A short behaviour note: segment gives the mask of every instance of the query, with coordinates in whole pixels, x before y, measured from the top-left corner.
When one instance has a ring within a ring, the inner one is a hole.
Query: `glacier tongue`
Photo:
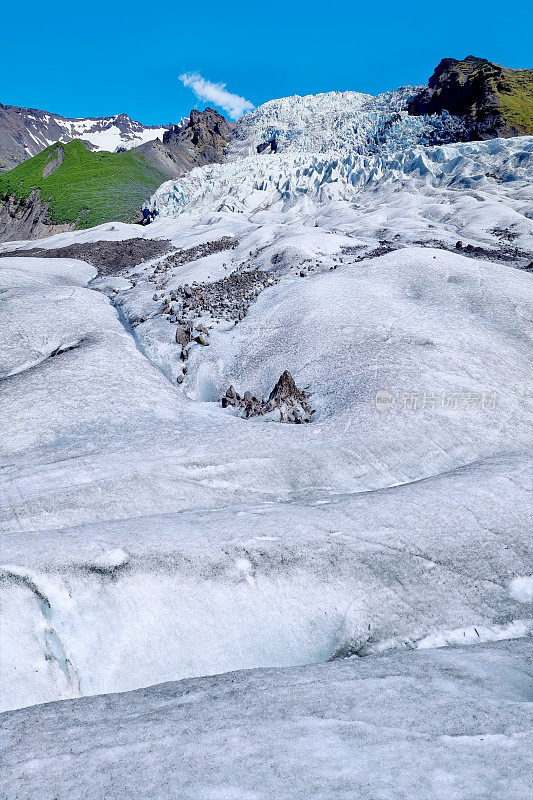
[[[173,268],[159,277],[171,288],[183,273],[209,281],[246,257],[263,236],[261,258],[278,270],[286,258],[289,272],[262,292],[239,324],[210,330],[210,347],[195,347],[183,385],[166,379],[181,362],[173,325],[163,316],[149,265],[99,280],[114,289],[123,317],[135,322],[135,344],[102,293],[79,285],[94,274],[79,262],[51,259],[1,258],[8,297],[1,311],[6,330],[18,330],[20,343],[5,350],[2,416],[10,433],[3,443],[3,510],[2,701],[7,708],[85,694],[119,691],[170,679],[244,668],[316,662],[329,657],[470,636],[475,627],[486,637],[525,631],[526,607],[509,583],[527,572],[528,479],[522,457],[498,456],[526,448],[530,440],[527,345],[530,276],[519,270],[429,248],[403,248],[377,258],[336,260],[340,244],[351,239],[286,219],[284,225],[242,227],[242,215],[233,215],[240,245]],[[216,402],[229,383],[265,394],[287,366],[300,386],[310,386],[317,421],[300,427],[233,417]],[[304,246],[328,265],[302,278],[289,271]],[[195,219],[186,216],[163,222],[186,242]],[[375,400],[382,389],[394,394],[394,407],[381,412]]]
[[[335,201],[364,202],[369,193],[403,190],[422,195],[437,195],[439,191],[462,192],[469,190],[493,192],[508,197],[511,205],[520,200],[517,189],[530,185],[529,177],[533,169],[533,137],[520,137],[515,139],[424,147],[416,146],[400,151],[392,151],[377,155],[303,153],[250,156],[231,162],[196,169],[180,180],[165,182],[151,198],[149,206],[161,216],[173,216],[184,212],[197,211],[204,213],[215,211],[243,212],[249,214],[267,210],[273,206],[288,209],[304,197],[321,204]],[[531,187],[522,206],[525,211],[532,198]]]
[[[467,143],[468,134],[461,120],[447,115],[411,116],[406,111],[407,104],[417,92],[417,88],[407,87],[375,97],[354,92],[337,92],[272,100],[242,118],[229,145],[226,162],[196,169],[180,180],[165,182],[151,198],[149,206],[161,216],[171,216],[191,210],[203,213],[226,210],[248,214],[276,207],[289,208],[304,197],[316,203],[326,203],[336,200],[358,202],[363,192],[404,189],[419,194],[435,193],[443,189],[460,191],[471,190],[495,192],[511,197],[519,184],[528,182],[533,168],[533,137]],[[257,153],[258,147],[275,140],[277,151]]]
[[[408,770],[422,797],[474,797],[499,797],[493,777],[482,774],[478,746],[505,752],[524,741],[523,726],[509,736],[512,704],[492,706],[473,728],[462,702],[473,686],[439,664],[467,662],[474,673],[507,670],[521,643],[437,652],[435,647],[526,636],[530,622],[530,467],[531,431],[530,370],[532,283],[526,268],[533,258],[532,201],[533,137],[447,144],[457,120],[407,118],[404,105],[414,90],[407,89],[376,98],[349,92],[273,101],[243,118],[225,163],[204,167],[161,187],[150,202],[159,215],[147,228],[116,223],[43,241],[43,247],[143,237],[166,239],[177,252],[94,278],[94,269],[74,259],[0,258],[2,354],[0,412],[9,433],[1,440],[3,509],[2,705],[8,709],[82,695],[81,700],[6,715],[15,729],[66,708],[93,715],[112,753],[114,744],[112,708],[135,702],[164,727],[167,712],[150,708],[162,692],[185,692],[190,683],[105,700],[83,697],[242,668],[286,666],[289,682],[303,675],[293,665],[334,659],[334,663],[305,668],[312,682],[310,709],[321,694],[337,702],[339,673],[349,675],[350,709],[359,705],[360,669],[374,687],[373,670],[389,663],[396,712],[404,725],[404,680],[396,665],[412,676],[414,706],[438,739],[437,763],[449,758],[449,777],[413,765],[412,729],[407,737]],[[280,425],[265,416],[246,420],[220,405],[228,385],[266,397],[285,369],[308,394],[315,413],[311,424]],[[266,680],[264,671],[246,676],[200,677],[193,685],[221,687]],[[320,710],[310,752],[325,751],[333,710]],[[449,692],[458,715],[446,738],[431,709],[444,707]],[[336,775],[308,796],[361,797],[353,782],[337,792]],[[161,777],[148,768],[138,796],[166,796]],[[11,762],[40,777],[34,755],[15,745]],[[241,777],[235,790],[224,796],[215,780],[199,797],[252,796]],[[376,722],[371,687],[369,727],[379,741],[391,729],[386,716]],[[455,785],[457,747],[472,749],[461,788]],[[174,786],[182,763],[175,755],[164,776]],[[241,306],[224,304],[244,275]],[[367,792],[380,797],[381,757]],[[86,757],[80,766],[90,797],[95,793]],[[293,695],[280,700],[279,718],[286,720]],[[427,685],[424,664],[434,664],[436,687]],[[277,151],[257,154],[257,146],[275,138]],[[62,797],[78,774],[60,775]],[[513,796],[525,796],[527,779],[520,775]],[[206,759],[223,750],[208,737]],[[190,734],[177,730],[178,752]],[[106,797],[121,793],[115,777]],[[271,797],[289,794],[273,784]],[[298,713],[309,719],[306,698]],[[285,679],[275,670],[271,686]]]

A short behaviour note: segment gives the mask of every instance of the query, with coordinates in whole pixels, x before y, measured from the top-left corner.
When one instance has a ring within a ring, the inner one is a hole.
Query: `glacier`
[[[518,765],[527,755],[531,548],[531,344],[533,232],[533,136],[467,143],[456,119],[408,117],[403,109],[415,90],[407,88],[375,98],[352,92],[273,100],[241,119],[225,163],[203,167],[160,187],[148,204],[158,214],[148,227],[114,223],[33,242],[0,244],[2,418],[8,434],[2,439],[2,557],[1,694],[5,747],[3,797],[346,797],[505,798],[529,794],[531,773]],[[80,259],[9,256],[11,250],[140,237],[162,239],[180,256],[207,242],[232,242],[205,255],[160,257],[105,276]],[[194,323],[205,326],[208,347],[192,342],[185,363],[177,340],[179,291],[213,287],[226,277],[259,269],[271,277],[236,320],[199,307]],[[241,419],[219,404],[228,385],[266,397],[285,368],[308,390],[315,414],[308,425],[281,425],[268,418]],[[279,149],[257,154],[257,145],[274,138]]]
[[[404,149],[415,144],[433,144],[469,138],[463,120],[449,115],[416,117],[408,115],[407,106],[420,92],[421,87],[404,87],[395,91],[376,96],[354,92],[332,92],[303,96],[293,96],[269,101],[246,115],[241,119],[228,149],[228,159],[233,160],[256,154],[258,144],[275,139],[279,151],[297,154],[302,152],[375,154],[385,149],[390,151]]]
[[[5,715],[3,784],[9,797],[130,798],[163,797],[276,799],[280,797],[373,797],[447,800],[451,798],[525,797],[531,774],[530,713],[531,672],[528,647],[524,640],[507,643],[386,654],[373,658],[329,662],[322,665],[281,670],[263,669],[162,684],[138,691],[32,707]]]

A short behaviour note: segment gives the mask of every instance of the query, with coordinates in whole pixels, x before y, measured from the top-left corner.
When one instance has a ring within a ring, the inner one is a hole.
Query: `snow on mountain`
[[[140,144],[157,138],[161,139],[168,126],[146,126],[129,118],[125,113],[108,118],[68,119],[56,118],[57,124],[63,131],[60,141],[69,141],[76,138],[89,143],[97,150],[115,151],[119,148],[130,149]]]
[[[69,118],[39,110],[4,105],[0,104],[0,167],[10,168],[30,157],[35,155],[57,141],[66,142],[79,139],[92,149],[114,151],[119,148],[130,149],[145,142],[161,137],[170,126],[147,126],[132,119],[126,114],[120,114],[109,117],[91,118]]]

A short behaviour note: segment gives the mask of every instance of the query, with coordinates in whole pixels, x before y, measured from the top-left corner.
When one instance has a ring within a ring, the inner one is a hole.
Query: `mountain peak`
[[[520,135],[533,133],[533,70],[507,68],[479,57],[470,55],[463,59],[445,58],[438,64],[424,89],[409,105],[409,113],[415,115],[440,114],[444,111],[464,118],[469,127],[471,138],[482,139]]]
[[[114,151],[118,149],[127,150],[153,139],[162,137],[168,126],[148,126],[134,120],[125,112],[107,117],[71,118],[37,109],[12,106],[0,104],[0,170],[10,169],[19,163],[39,153],[53,143],[59,141],[65,143],[79,138],[89,149]]]

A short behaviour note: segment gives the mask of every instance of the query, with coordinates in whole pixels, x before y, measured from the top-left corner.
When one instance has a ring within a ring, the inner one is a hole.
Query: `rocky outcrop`
[[[207,107],[203,112],[193,109],[190,114],[189,122],[186,128],[178,128],[178,139],[182,133],[189,137],[194,145],[203,149],[204,153],[206,149],[210,150],[210,155],[206,156],[210,161],[221,159],[225,145],[229,140],[235,127],[234,123],[227,121],[220,113],[213,109]],[[176,129],[175,127],[163,135],[163,142],[168,145],[172,143]]]
[[[153,141],[135,148],[135,152],[141,154],[157,168],[171,178],[181,177],[195,167],[211,163],[219,163],[223,161],[224,150],[234,131],[235,124],[228,121],[214,109],[207,108],[202,112],[192,109],[187,123],[174,126],[163,134],[163,141]]]
[[[451,58],[444,58],[436,68],[426,87],[409,105],[409,113],[413,115],[440,114],[445,111],[452,115],[463,117],[472,140],[533,134],[533,70],[528,69],[518,70],[506,68],[474,56],[469,56],[461,61]]]
[[[4,199],[0,198],[0,242],[26,240],[46,237],[56,233],[72,230],[76,227],[76,223],[69,223],[57,224],[53,222],[49,210],[49,203],[41,203],[41,190],[35,190],[26,198],[17,198],[10,196]]]
[[[48,159],[43,168],[43,179],[45,179],[51,175],[63,162],[65,157],[65,152],[63,147],[58,144],[50,155]]]
[[[311,422],[312,416],[314,412],[309,403],[307,392],[298,389],[290,372],[285,370],[266,399],[257,397],[247,390],[242,396],[230,385],[221,401],[223,408],[231,407],[242,410],[242,416],[246,418],[269,415],[281,422],[293,423],[298,424]]]
[[[275,138],[274,138],[260,144],[256,148],[257,154],[261,154],[265,153],[269,154],[277,152],[278,147],[277,146],[277,142]]]

